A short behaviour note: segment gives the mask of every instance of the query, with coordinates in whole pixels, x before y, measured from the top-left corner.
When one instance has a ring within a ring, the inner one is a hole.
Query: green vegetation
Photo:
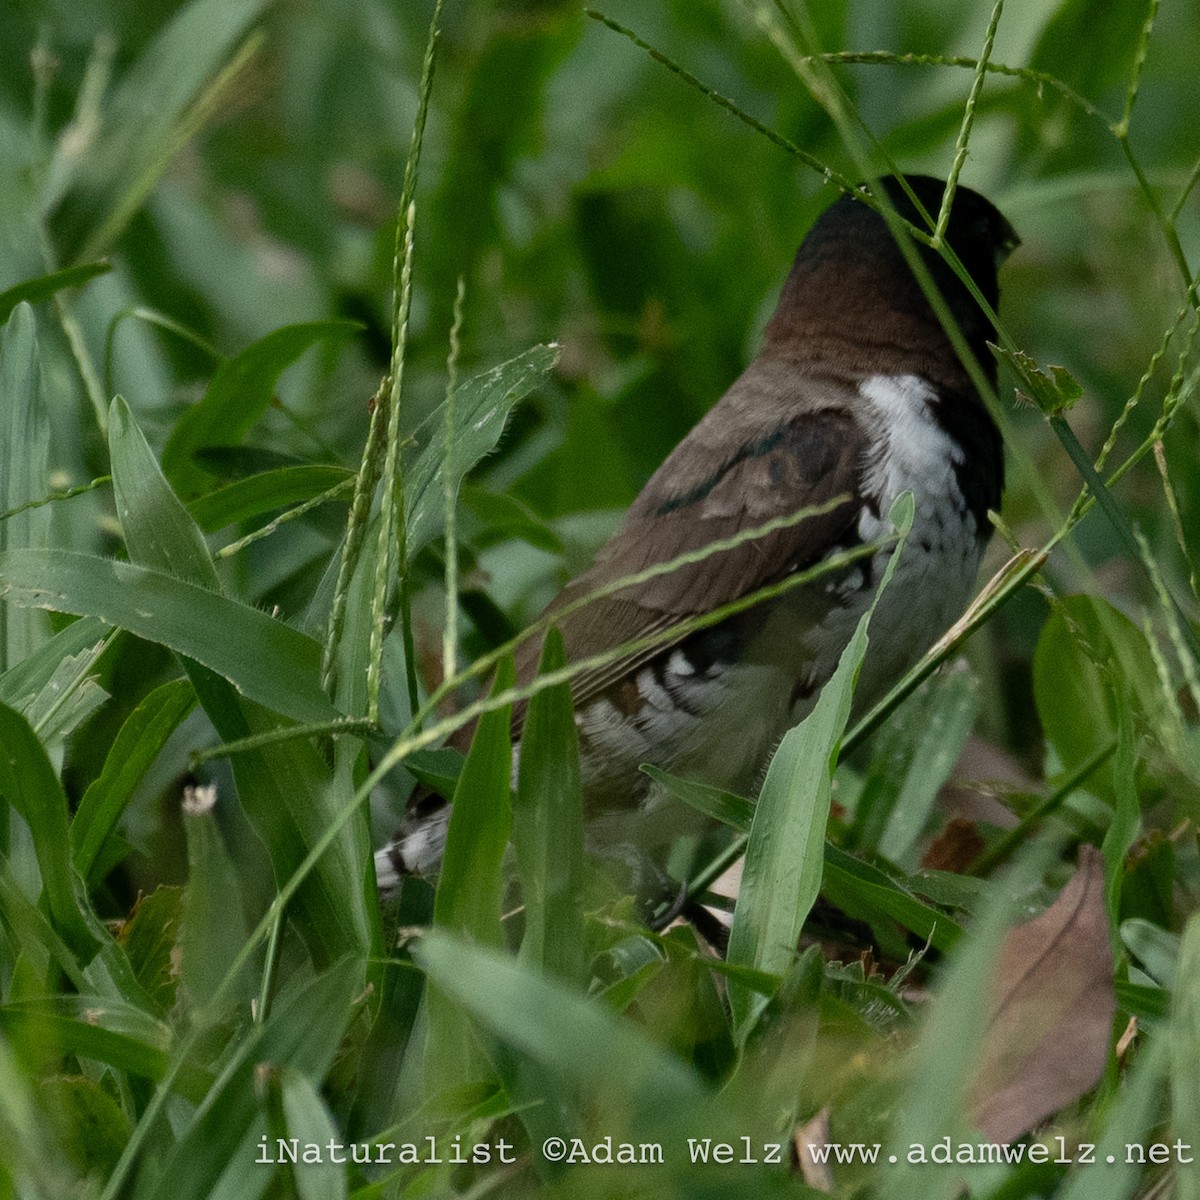
[[[1200,655],[1197,295],[1200,23],[1189,5],[828,0],[615,0],[586,15],[576,0],[193,1],[102,5],[0,1],[0,985],[0,1197],[734,1196],[1033,1197],[1200,1196]],[[746,362],[799,239],[838,185],[896,168],[953,177],[993,198],[1025,240],[1002,274],[998,416],[1010,479],[980,602],[933,656],[874,711],[847,730],[860,636],[812,716],[780,744],[759,805],[660,775],[663,784],[717,819],[723,835],[679,847],[697,895],[747,847],[727,962],[688,925],[658,932],[584,853],[568,670],[551,631],[534,688],[512,689],[511,642],[606,537],[642,482]],[[370,854],[391,832],[414,778],[454,781],[459,797],[438,889],[417,880],[381,908]],[[794,1162],[795,1144],[878,1147],[878,1161]],[[529,699],[517,787],[510,796],[509,706]],[[480,717],[466,760],[440,747],[447,733]]]

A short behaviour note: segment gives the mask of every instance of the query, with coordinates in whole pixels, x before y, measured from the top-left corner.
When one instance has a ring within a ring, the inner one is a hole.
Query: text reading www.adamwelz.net
[[[1069,1143],[1062,1137],[1026,1144],[953,1141],[948,1137],[928,1145],[917,1143],[884,1155],[881,1143],[819,1143],[806,1145],[804,1154],[816,1164],[1015,1164],[1022,1163],[1071,1165],[1112,1164],[1188,1164],[1195,1161],[1192,1144],[1182,1141],[1145,1144],[1127,1143],[1116,1152],[1088,1143]],[[516,1145],[504,1139],[470,1143],[458,1137],[440,1140],[431,1136],[415,1142],[391,1143],[304,1142],[294,1138],[259,1139],[256,1162],[262,1165],[344,1163],[391,1165],[480,1165],[517,1162]],[[786,1142],[762,1142],[744,1136],[729,1142],[706,1138],[690,1138],[675,1148],[659,1142],[618,1141],[609,1136],[593,1140],[551,1136],[537,1147],[544,1160],[555,1163],[653,1165],[676,1161],[717,1165],[776,1165],[785,1162],[792,1146]]]

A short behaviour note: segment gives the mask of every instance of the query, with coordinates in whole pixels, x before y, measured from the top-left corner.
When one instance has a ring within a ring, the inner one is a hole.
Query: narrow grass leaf
[[[557,363],[560,349],[553,345],[539,345],[490,370],[466,380],[455,390],[450,438],[452,448],[448,459],[445,450],[445,419],[442,405],[427,419],[428,440],[406,472],[406,542],[409,559],[443,529],[447,489],[455,493],[465,475],[497,445],[512,408],[539,385]]]
[[[16,1043],[36,1054],[39,1046],[42,1053],[80,1055],[148,1079],[158,1079],[164,1072],[172,1038],[170,1028],[138,1008],[114,999],[87,995],[49,996],[0,1006],[0,1028]]]
[[[33,313],[26,303],[17,306],[0,335],[0,512],[7,512],[46,494],[49,445],[49,421],[41,393],[38,344]],[[4,601],[0,591],[0,674],[30,655],[47,638],[44,617]],[[48,527],[49,513],[44,509],[29,509],[0,522],[0,555],[9,550],[42,545]]]
[[[878,846],[880,852],[891,861],[911,867],[915,865],[909,858],[932,813],[939,790],[950,774],[970,733],[980,706],[979,681],[967,670],[947,670],[933,680],[925,703],[915,707],[915,712],[906,723],[908,754],[904,771],[898,777],[900,784],[889,807],[886,825]]]
[[[676,1114],[682,1118],[707,1097],[700,1077],[602,1004],[582,996],[503,953],[468,943],[437,929],[415,946],[414,954],[438,989],[497,1037],[570,1082],[603,1113],[608,1103],[634,1120],[662,1122]]]
[[[96,663],[105,648],[103,642],[98,642],[73,655],[64,657],[43,688],[23,705],[21,710],[41,740],[48,746],[68,735],[109,697],[95,678]]]
[[[106,840],[114,830],[138,783],[161,751],[168,738],[196,705],[196,697],[190,681],[175,678],[150,692],[127,717],[113,742],[100,774],[88,787],[71,822],[70,835],[75,867],[86,881],[92,875]]]
[[[501,863],[512,823],[510,792],[512,753],[510,729],[512,707],[508,705],[485,714],[480,720],[455,791],[434,913],[435,924],[477,941],[499,946],[502,940],[499,922],[501,910]],[[497,695],[513,687],[514,674],[511,660],[504,661],[497,670],[492,695]]]
[[[502,862],[512,822],[511,798],[512,750],[510,737],[511,705],[506,705],[481,717],[455,791],[434,909],[434,926],[450,930],[470,941],[496,946],[501,945]],[[427,992],[429,1031],[425,1062],[428,1085],[447,1089],[475,1081],[487,1072],[463,1012],[435,987]],[[505,659],[498,668],[492,692],[496,695],[513,686],[514,671],[511,659]]]
[[[244,945],[247,938],[238,873],[222,839],[211,803],[205,802],[205,789],[192,789],[190,803],[186,795],[183,820],[187,843],[188,881],[184,895],[180,940],[180,978],[194,1009],[208,1008]],[[236,1002],[249,997],[246,972],[222,993],[227,1001]]]
[[[116,635],[112,629],[96,618],[84,618],[70,623],[26,658],[0,675],[0,700],[21,710],[43,690],[54,676],[62,661],[108,642]]]
[[[1171,1067],[1172,1126],[1177,1136],[1190,1141],[1193,1147],[1189,1162],[1180,1161],[1176,1168],[1179,1200],[1200,1200],[1200,1158],[1195,1149],[1200,1126],[1200,1076],[1195,1068],[1200,1059],[1200,916],[1193,915],[1185,929],[1180,950],[1178,981],[1173,992],[1168,1038]]]
[[[117,396],[109,407],[108,436],[116,507],[131,562],[163,571],[176,578],[215,592],[220,590],[218,577],[203,536],[165,479],[124,398]]]
[[[170,486],[123,401],[116,400],[110,415],[110,444],[118,509],[131,557],[145,567],[166,571],[221,605],[230,603],[217,595],[218,579],[201,532]],[[336,777],[311,742],[299,739],[235,756],[233,767],[242,806],[267,847],[278,885],[282,886],[337,815],[347,791],[347,780]],[[374,940],[372,914],[378,910],[366,897],[370,858],[365,817],[348,825],[305,882],[296,901],[300,927],[317,961],[330,962],[352,946],[365,953]],[[192,643],[173,645],[211,722],[226,742],[279,728],[279,721],[243,697],[262,699],[234,680],[228,682],[205,661],[205,647],[225,643],[231,632],[213,613],[199,613]],[[253,609],[238,607],[260,625],[265,619],[314,664],[319,654],[315,643]],[[287,685],[287,659],[261,646],[264,656],[258,664],[263,683]],[[306,689],[313,711],[332,711],[313,671],[310,677],[293,676],[292,685]],[[296,717],[298,709],[281,715]]]
[[[244,1142],[245,1135],[263,1108],[256,1077],[263,1063],[278,1068],[289,1067],[317,1083],[325,1077],[353,1011],[362,975],[361,962],[347,957],[278,1002],[265,1026],[254,1025],[233,1047],[220,1075],[165,1157],[150,1195],[153,1200],[205,1200]],[[243,1160],[246,1172],[256,1172],[253,1159]]]
[[[361,327],[349,321],[324,321],[286,326],[272,332],[219,365],[202,399],[177,421],[163,451],[163,469],[176,488],[186,496],[203,488],[211,475],[193,459],[194,451],[208,446],[237,444],[262,416],[270,402],[280,374],[305,351],[322,340],[347,338]]]
[[[1171,1039],[1155,1038],[1140,1054],[1110,1112],[1109,1118],[1096,1144],[1092,1162],[1079,1168],[1067,1181],[1059,1196],[1063,1200],[1123,1200],[1141,1193],[1140,1183],[1148,1157],[1139,1163],[1159,1117],[1160,1104],[1170,1062]],[[1187,1131],[1194,1148],[1195,1139],[1193,1126]]]
[[[111,264],[103,260],[70,267],[22,282],[0,292],[0,323],[6,322],[17,305],[23,302],[34,304],[51,298],[61,290],[79,286],[91,279],[112,269]]]
[[[583,869],[583,804],[577,735],[569,681],[537,693],[530,701],[523,727],[512,833],[520,871],[525,914],[525,932],[521,950],[522,957],[549,972],[574,981],[582,975],[584,938],[581,905]],[[565,667],[566,659],[561,634],[553,627],[547,634],[539,670],[546,672]]]
[[[344,1142],[344,1136],[335,1125],[316,1087],[306,1075],[286,1065],[280,1072],[281,1101],[287,1136],[302,1145],[317,1145],[324,1149],[335,1143]],[[348,1193],[346,1168],[337,1164],[330,1156],[323,1155],[320,1163],[301,1163],[293,1170],[293,1180],[299,1200],[344,1200]]]
[[[902,536],[890,559],[871,609],[863,616],[809,716],[785,735],[771,762],[755,809],[730,939],[728,962],[781,975],[794,957],[802,926],[819,892],[823,868],[824,838],[839,744],[849,716],[855,683],[868,645],[867,628],[880,594],[886,589],[912,523],[914,507],[911,493],[905,493],[893,507],[892,519]],[[764,1007],[765,998],[730,982],[729,995],[738,1039],[743,1039]]]
[[[6,705],[0,704],[0,795],[18,811],[29,827],[48,905],[57,930],[77,954],[87,961],[97,949],[97,943],[76,898],[70,854],[67,799],[60,782],[41,744],[24,717]]]
[[[242,694],[276,712],[302,722],[330,721],[340,716],[319,687],[320,646],[305,635],[251,607],[158,571],[65,550],[15,550],[0,554],[0,598],[17,604],[94,617],[194,659],[228,680]]]
[[[229,525],[258,517],[288,506],[309,501],[354,478],[354,472],[340,466],[306,465],[280,468],[259,473],[217,489],[190,502],[187,507],[196,523],[207,532],[214,532]]]
[[[639,770],[661,785],[673,795],[698,811],[740,832],[747,832],[751,826],[754,810],[754,802],[749,799],[712,786],[676,777],[652,764],[641,764]]]
[[[1111,928],[1115,940],[1120,914],[1120,905],[1126,870],[1126,858],[1133,846],[1141,827],[1141,813],[1135,776],[1136,767],[1132,705],[1127,686],[1122,684],[1117,704],[1117,748],[1113,763],[1113,774],[1115,789],[1115,811],[1101,846],[1106,868],[1106,897]]]
[[[851,915],[872,922],[882,917],[894,921],[943,952],[950,950],[962,935],[962,929],[954,919],[921,900],[882,871],[826,843],[824,851],[824,872],[822,889],[830,901]]]

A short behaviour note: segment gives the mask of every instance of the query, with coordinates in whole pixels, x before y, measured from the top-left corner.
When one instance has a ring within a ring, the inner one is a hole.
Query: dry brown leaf
[[[945,827],[929,846],[922,857],[920,865],[922,869],[937,870],[963,874],[987,847],[974,822],[955,817],[948,821]]]
[[[1113,966],[1108,922],[1104,902],[1104,870],[1102,856],[1093,846],[1081,846],[1078,870],[1053,904],[1039,916],[1010,930],[1005,939],[993,979],[993,998],[971,1102],[972,1123],[993,1142],[1012,1142],[1082,1095],[1098,1081],[1107,1059],[1116,1004],[1112,981]]]
[[[830,1140],[829,1109],[825,1107],[807,1122],[797,1127],[794,1134],[794,1143],[800,1171],[804,1182],[813,1189],[828,1193],[833,1192],[833,1182],[831,1170],[827,1162],[817,1162],[809,1152],[810,1146],[824,1147]]]

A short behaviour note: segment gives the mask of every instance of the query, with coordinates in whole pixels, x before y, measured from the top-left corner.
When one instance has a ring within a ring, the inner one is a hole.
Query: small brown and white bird
[[[886,537],[889,506],[906,489],[915,493],[915,520],[900,564],[875,616],[855,701],[859,710],[883,694],[962,612],[970,597],[990,530],[986,511],[999,505],[1004,473],[999,431],[882,216],[861,200],[843,196],[820,216],[799,249],[756,358],[648,481],[612,538],[548,608],[551,613],[613,581],[810,506],[846,497],[831,510],[591,602],[559,621],[569,661],[579,661],[677,626],[852,547]],[[779,737],[810,710],[878,585],[887,550],[698,631],[619,658],[573,678],[589,841],[603,847],[633,846],[653,860],[675,826],[654,816],[675,805],[637,768],[643,763],[742,794],[753,794]],[[960,186],[954,198],[946,239],[993,310],[998,300],[997,268],[1019,242],[1011,226],[984,196]],[[436,872],[445,842],[449,808],[441,799],[420,791],[395,839],[375,856],[380,887],[387,891],[405,874]],[[918,252],[976,360],[994,385],[996,368],[985,344],[991,325],[965,286],[934,251],[918,244]],[[938,213],[945,184],[931,177],[908,176],[908,185],[928,214]],[[897,213],[921,228],[928,227],[897,179],[881,183]],[[519,683],[536,674],[539,639],[530,639],[516,665]],[[513,717],[518,746],[522,712]]]

